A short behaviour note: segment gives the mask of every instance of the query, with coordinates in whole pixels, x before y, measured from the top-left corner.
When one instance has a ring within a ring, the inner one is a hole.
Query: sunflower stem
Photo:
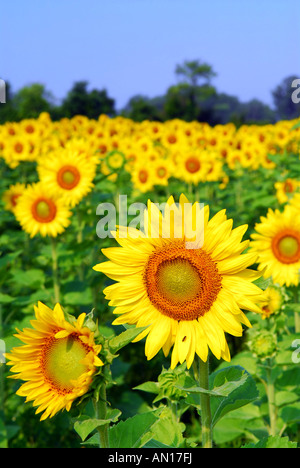
[[[298,311],[299,310],[295,310],[294,312],[295,326],[295,331],[296,333],[300,333],[300,315]],[[298,287],[295,287],[294,290],[294,303],[297,304],[299,303],[299,298]]]
[[[58,273],[58,263],[57,246],[56,241],[52,236],[51,238],[51,243],[52,263],[53,279],[54,293],[54,297],[55,303],[60,303],[60,289]]]
[[[276,430],[277,412],[275,400],[275,387],[272,375],[273,360],[270,357],[268,364],[266,368],[267,378],[267,389],[268,405],[269,411],[270,427],[269,431],[271,436],[275,436],[276,434]]]
[[[104,382],[101,386],[98,398],[93,400],[95,412],[96,419],[106,420],[107,415],[106,386]],[[98,430],[100,442],[100,448],[109,448],[108,428],[108,424],[98,426]]]
[[[210,395],[205,393],[201,393],[200,396],[201,413],[202,431],[202,448],[212,448],[212,423],[210,403]],[[199,357],[199,383],[200,387],[206,390],[209,390],[209,363],[202,361]]]

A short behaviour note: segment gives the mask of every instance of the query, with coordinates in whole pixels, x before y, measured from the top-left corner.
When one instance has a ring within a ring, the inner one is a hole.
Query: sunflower
[[[300,257],[300,211],[288,205],[287,204],[283,211],[269,209],[266,217],[260,217],[261,222],[256,224],[255,228],[256,232],[251,235],[253,240],[250,245],[252,252],[258,253],[259,271],[265,270],[263,274],[265,278],[272,277],[274,283],[278,283],[280,286],[285,285],[289,287],[293,285],[297,286],[299,283]]]
[[[192,183],[197,185],[201,181],[205,181],[208,172],[210,168],[207,162],[203,157],[203,151],[198,149],[193,151],[189,149],[183,151],[179,156],[178,154],[177,162],[178,172],[183,180],[188,183]]]
[[[283,299],[282,295],[278,288],[272,287],[274,286],[270,286],[264,291],[263,295],[261,307],[261,314],[263,319],[269,318],[272,315],[276,314],[280,310],[283,300]]]
[[[73,207],[80,202],[82,198],[90,192],[93,186],[93,180],[95,176],[96,168],[96,164],[88,160],[84,154],[71,150],[63,150],[43,159],[39,164],[37,169],[41,181],[48,187],[49,193],[58,194],[63,197],[68,204]]]
[[[14,213],[19,198],[23,193],[26,188],[26,184],[20,183],[16,183],[18,184],[12,185],[10,186],[8,190],[5,191],[2,197],[3,202],[4,201],[5,205],[5,209]]]
[[[69,226],[72,213],[70,212],[63,199],[57,196],[50,195],[48,191],[48,187],[39,182],[28,186],[23,192],[23,194],[18,198],[18,202],[14,210],[14,214],[24,230],[32,237],[39,233],[44,237],[47,236],[55,237],[60,234]]]
[[[276,190],[276,196],[280,204],[283,204],[289,201],[300,187],[300,183],[299,181],[294,179],[289,178],[282,182],[276,182],[274,186]]]
[[[241,324],[251,327],[249,320],[241,309],[259,312],[258,302],[262,292],[253,282],[261,274],[248,268],[256,259],[256,253],[240,255],[248,246],[248,241],[240,242],[248,226],[242,226],[232,230],[232,220],[228,220],[224,210],[219,212],[209,222],[209,206],[202,207],[199,203],[191,205],[183,194],[178,206],[170,196],[163,214],[157,206],[149,201],[144,220],[145,232],[120,227],[114,235],[121,247],[103,249],[103,253],[110,261],[96,265],[94,269],[103,273],[117,282],[103,291],[111,306],[115,307],[114,313],[119,315],[114,324],[134,324],[138,327],[147,327],[135,341],[146,337],[145,353],[149,361],[162,349],[166,357],[173,346],[171,364],[172,368],[185,361],[190,368],[196,353],[203,361],[207,361],[208,347],[218,359],[230,360],[230,354],[224,332],[237,336],[242,336],[243,329]]]
[[[104,365],[98,356],[102,345],[95,345],[94,334],[84,323],[86,314],[81,314],[77,320],[66,320],[63,310],[58,303],[53,310],[40,302],[34,307],[36,320],[31,321],[32,328],[27,328],[22,331],[17,330],[16,336],[26,345],[14,348],[5,356],[10,360],[6,363],[11,366],[11,372],[15,374],[9,377],[25,381],[17,392],[19,396],[26,397],[26,401],[33,401],[33,406],[38,407],[36,414],[43,412],[41,420],[52,417],[59,411],[63,409],[69,411],[74,400],[88,391],[94,374],[99,366]]]
[[[152,190],[155,181],[153,167],[149,164],[146,165],[145,162],[138,161],[138,162],[134,164],[133,168],[131,170],[131,178],[134,188],[143,193]]]

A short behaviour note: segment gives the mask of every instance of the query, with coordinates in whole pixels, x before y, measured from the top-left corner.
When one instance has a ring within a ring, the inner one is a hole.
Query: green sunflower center
[[[63,174],[62,178],[65,183],[68,184],[73,184],[74,180],[75,180],[75,176],[73,172],[69,171],[65,171]]]
[[[158,290],[168,299],[172,301],[184,302],[195,298],[199,292],[201,285],[201,280],[199,274],[189,261],[181,259],[171,261],[167,261],[162,264],[158,270],[157,279]]]
[[[66,165],[68,166],[64,166],[58,171],[57,176],[57,181],[60,187],[66,190],[71,190],[73,189],[79,184],[81,177],[79,170],[74,166],[70,165]]]
[[[292,257],[298,253],[299,247],[298,240],[295,238],[290,236],[286,236],[288,237],[285,237],[279,242],[278,247],[281,254],[287,257]]]
[[[153,253],[150,257],[144,273],[144,279],[147,293],[149,298],[152,303],[161,313],[170,317],[176,320],[194,320],[203,315],[209,310],[216,299],[221,288],[221,276],[218,271],[216,266],[209,254],[201,249],[186,249],[185,245],[179,242],[172,247],[159,249]]]
[[[36,206],[36,211],[38,215],[42,218],[48,218],[50,214],[50,209],[49,204],[45,201],[40,201]]]
[[[44,370],[48,380],[52,384],[60,391],[65,392],[71,391],[74,387],[73,381],[77,380],[80,376],[86,372],[89,368],[81,362],[86,356],[88,352],[86,348],[76,335],[70,335],[69,337],[58,339],[53,339],[49,344],[46,350],[45,355]]]

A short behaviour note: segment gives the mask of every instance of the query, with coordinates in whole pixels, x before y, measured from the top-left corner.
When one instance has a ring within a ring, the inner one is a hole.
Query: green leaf
[[[105,419],[101,419],[91,418],[88,416],[81,416],[81,418],[75,422],[74,427],[75,431],[78,433],[82,440],[83,442],[89,434],[99,427],[111,423],[109,422],[114,422],[117,420],[121,413],[118,409],[112,411],[109,418]]]
[[[290,404],[282,408],[280,412],[280,416],[282,420],[286,422],[286,424],[297,423],[300,421],[300,402],[297,402],[293,404]]]
[[[156,394],[160,393],[159,392],[159,386],[157,382],[151,381],[150,381],[143,383],[133,388],[133,390],[138,390]]]
[[[298,443],[289,441],[288,437],[272,436],[264,438],[257,443],[250,443],[243,446],[240,448],[297,448],[297,444]]]
[[[21,287],[27,287],[31,289],[39,289],[45,282],[45,275],[43,271],[44,270],[36,269],[33,269],[29,270],[25,270],[27,271],[20,270],[16,270],[12,272],[12,278],[11,282],[18,284]]]
[[[110,448],[138,448],[142,447],[153,438],[152,436],[151,429],[158,420],[160,411],[155,410],[147,413],[138,414],[109,428],[109,434]]]
[[[132,328],[128,329],[117,336],[113,338],[109,341],[109,346],[110,350],[113,354],[134,340],[138,335],[144,331],[147,327],[141,327],[139,328]]]
[[[15,299],[9,295],[5,294],[4,294],[0,292],[0,304],[7,304],[13,302]]]
[[[159,420],[152,426],[151,431],[152,437],[150,439],[158,441],[169,447],[179,447],[183,445],[184,439],[182,434],[185,429],[185,425],[183,423],[176,421],[172,412],[170,408],[165,408],[161,414]]]
[[[210,384],[213,391],[219,393],[217,394],[224,393],[223,397],[217,396],[219,397],[212,396],[211,400],[212,424],[215,425],[224,415],[253,401],[255,401],[258,397],[258,392],[255,381],[252,377],[246,370],[239,366],[231,366],[224,369],[219,370],[213,373],[210,377]]]

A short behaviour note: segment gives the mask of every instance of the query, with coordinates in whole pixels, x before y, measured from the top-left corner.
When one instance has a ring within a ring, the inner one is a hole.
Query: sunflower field
[[[146,448],[173,451],[203,448],[295,448],[299,447],[300,397],[300,120],[280,121],[271,125],[216,125],[178,120],[135,122],[127,118],[102,115],[96,121],[80,116],[53,122],[46,112],[36,118],[0,125],[0,448],[100,448],[117,450]]]

